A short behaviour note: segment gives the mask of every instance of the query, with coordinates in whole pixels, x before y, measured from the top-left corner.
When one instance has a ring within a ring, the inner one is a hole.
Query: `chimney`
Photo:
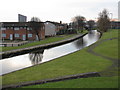
[[[60,21],[60,24],[62,24],[62,21]]]

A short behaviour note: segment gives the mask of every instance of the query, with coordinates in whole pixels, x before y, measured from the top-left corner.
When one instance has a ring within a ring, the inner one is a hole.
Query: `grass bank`
[[[68,75],[76,74],[80,73],[93,72],[98,72],[104,69],[108,66],[110,66],[112,62],[109,61],[97,56],[95,56],[85,51],[86,48],[82,50],[65,56],[54,60],[46,63],[44,64],[39,65],[29,68],[14,72],[6,75],[2,77],[3,83],[2,83],[3,85],[10,84],[14,84],[22,82],[29,81],[39,80],[52,78]]]
[[[94,51],[98,53],[109,57],[118,59],[118,39],[113,39],[105,42],[103,42],[94,49]],[[107,39],[115,37],[118,37],[118,30],[117,29],[115,30],[109,31],[105,33],[103,33],[103,35],[101,39],[99,40]]]
[[[74,36],[75,35],[77,34],[72,34],[70,35],[60,35],[53,37],[47,38],[43,40],[30,43],[20,46],[10,47],[2,47],[2,51],[8,51],[18,49],[29,47],[39,45],[45,44],[58,41],[66,39]]]
[[[114,40],[110,40],[102,43],[94,49],[94,51],[102,55],[106,55],[105,56],[118,59],[118,39],[112,39]]]
[[[117,76],[107,77],[99,77],[89,78],[85,78],[70,80],[58,82],[53,83],[49,83],[40,85],[34,85],[26,87],[22,87],[25,88],[118,88],[118,74],[112,74],[114,73],[118,73],[118,68],[116,65],[115,67],[108,69],[105,70],[109,70],[108,73],[111,74],[115,75]],[[108,41],[102,43],[97,47],[93,50],[96,52],[106,56],[118,59],[118,39],[113,40],[115,39]],[[104,32],[102,37],[99,41],[106,39],[112,38],[114,37],[118,37],[118,30],[114,30],[110,31],[105,33]],[[95,56],[90,55],[92,56],[91,57],[89,56],[88,55],[89,58],[97,60],[99,58]],[[110,66],[106,64],[106,67]],[[101,68],[104,66],[99,67]],[[96,68],[96,66],[93,67]],[[107,71],[105,71],[106,74]],[[88,48],[84,49],[85,50]],[[93,61],[92,63],[94,63]],[[84,65],[86,65],[85,63]],[[102,70],[104,70],[103,68]],[[110,72],[112,73],[109,73]]]
[[[112,61],[110,61],[101,57],[93,55],[93,54],[86,52],[87,48],[85,48],[81,50],[76,52],[62,57],[46,63],[44,64],[39,65],[29,68],[18,71],[2,76],[3,83],[2,81],[2,83],[3,85],[16,84],[23,82],[30,81],[46,79],[58,77],[68,75],[76,74],[80,73],[93,72],[99,72],[105,69],[111,65],[112,63]],[[83,84],[87,83],[88,87],[88,88],[92,86],[92,84],[97,86],[100,85],[99,87],[103,87],[102,86],[108,87],[117,87],[116,85],[117,81],[117,77],[100,77],[98,78],[92,78],[82,79],[78,79],[77,83],[82,83],[81,85],[77,84],[79,85],[74,86],[75,88],[80,87],[84,87]],[[109,34],[107,34],[108,32],[104,34],[103,35],[102,39],[100,40],[105,39],[105,37],[109,38]],[[60,83],[63,83],[64,87],[69,87],[71,88],[69,84],[64,85],[67,81],[64,82],[64,81]],[[30,86],[35,88],[39,87],[43,87],[40,85],[36,86]],[[71,80],[67,82],[71,82],[75,84],[77,82]],[[114,82],[112,83],[109,81],[107,80],[114,80]],[[43,86],[47,88],[46,84],[43,84],[46,86]],[[111,31],[114,33],[115,31],[116,30]],[[56,83],[53,83],[55,87]],[[107,83],[107,85],[105,86],[105,84],[106,82]],[[115,35],[115,33],[113,37],[117,36]],[[103,80],[105,82],[103,84]],[[104,36],[104,35],[106,34],[106,36]],[[113,86],[110,85],[113,84]],[[94,82],[95,80],[95,84]]]

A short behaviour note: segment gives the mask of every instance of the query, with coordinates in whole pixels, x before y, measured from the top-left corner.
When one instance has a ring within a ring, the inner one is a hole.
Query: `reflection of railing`
[[[29,57],[32,64],[34,65],[38,64],[42,61],[43,55],[43,51],[45,50],[41,50],[37,51],[34,52],[30,53],[29,52]]]

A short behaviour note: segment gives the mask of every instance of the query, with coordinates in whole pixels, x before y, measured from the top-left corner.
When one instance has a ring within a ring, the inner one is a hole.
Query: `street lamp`
[[[112,21],[113,13],[109,13],[111,16],[111,30],[112,28]]]
[[[111,15],[111,30],[112,30],[112,17],[113,17],[113,14],[112,13],[109,13]],[[111,32],[111,33],[113,33]],[[111,34],[112,35],[112,34]],[[111,40],[112,40],[112,39]]]

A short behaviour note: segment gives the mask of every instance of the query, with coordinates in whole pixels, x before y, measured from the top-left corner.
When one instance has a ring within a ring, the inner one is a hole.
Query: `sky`
[[[18,20],[18,14],[21,14],[27,16],[27,21],[31,21],[29,20],[33,17],[37,17],[42,21],[44,22],[48,20],[49,21],[53,21],[58,22],[62,21],[63,23],[67,23],[71,22],[72,18],[79,15],[83,16],[88,20],[93,19],[91,20],[96,20],[94,19],[98,18],[98,14],[104,9],[106,9],[110,12],[108,13],[112,13],[112,15],[110,14],[108,15],[112,18],[118,18],[118,1],[120,1],[120,0],[0,0],[0,22],[17,22]]]

